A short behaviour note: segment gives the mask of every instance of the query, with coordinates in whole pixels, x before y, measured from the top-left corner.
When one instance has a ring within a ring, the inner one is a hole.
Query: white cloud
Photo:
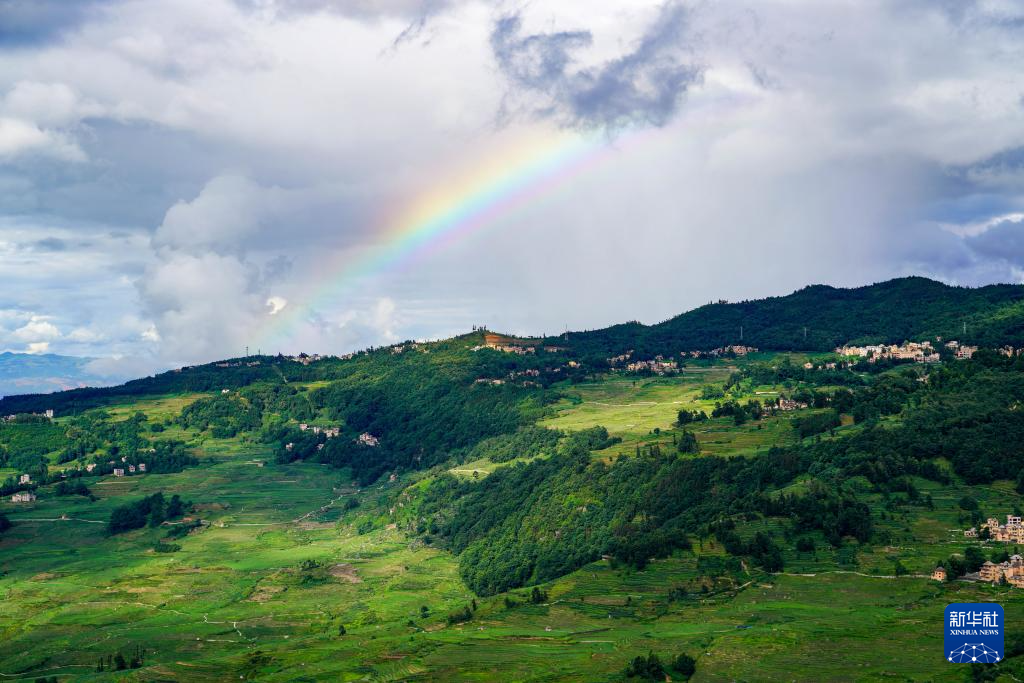
[[[105,340],[106,336],[100,332],[87,327],[79,327],[72,330],[66,337],[68,341],[87,343],[97,343]]]
[[[46,354],[49,350],[49,342],[43,341],[39,342],[32,342],[28,344],[25,353],[32,354]]]
[[[96,116],[104,113],[103,108],[95,103],[81,101],[76,92],[67,84],[59,82],[44,83],[32,81],[18,81],[0,101],[0,111],[7,115],[48,127],[60,127],[78,123],[84,116]]]
[[[273,296],[268,298],[265,304],[269,309],[268,315],[276,315],[283,310],[287,306],[288,302],[285,298],[278,296]]]
[[[43,130],[32,122],[8,117],[0,117],[0,159],[20,156],[36,153],[65,161],[79,162],[85,160],[85,154],[78,145],[58,132]]]
[[[265,190],[243,176],[235,175],[223,175],[210,180],[196,198],[190,202],[180,201],[170,208],[154,237],[154,244],[159,247],[197,251],[218,247],[226,247],[240,250],[244,239],[258,230],[268,202],[268,194],[272,194],[274,190]]]
[[[36,342],[51,341],[60,337],[61,333],[57,326],[50,322],[46,318],[39,316],[32,316],[29,322],[15,330],[11,335],[11,338],[18,341],[31,342]]]

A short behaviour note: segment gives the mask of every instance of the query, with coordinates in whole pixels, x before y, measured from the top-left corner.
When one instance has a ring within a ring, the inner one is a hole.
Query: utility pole
[[[805,343],[807,339],[807,328],[805,325],[803,328],[803,337]]]
[[[245,351],[245,356],[248,357],[249,355],[249,348],[246,344]]]
[[[743,339],[743,327],[741,324],[740,329],[740,340],[742,343]]]

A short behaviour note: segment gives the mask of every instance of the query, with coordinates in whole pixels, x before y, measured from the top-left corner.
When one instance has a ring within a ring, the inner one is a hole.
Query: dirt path
[[[52,522],[75,521],[98,524],[106,524],[107,522],[99,520],[92,520],[70,517],[62,517],[60,518],[15,518],[14,522]]]
[[[855,575],[867,578],[894,579],[913,578],[930,578],[929,574],[907,574],[898,576],[896,575],[873,575],[851,570],[829,570],[815,573],[772,572],[772,575],[790,576],[812,578],[820,575],[833,574],[842,574]]]

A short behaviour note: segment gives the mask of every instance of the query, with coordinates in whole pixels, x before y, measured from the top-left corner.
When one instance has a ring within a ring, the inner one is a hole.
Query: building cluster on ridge
[[[10,414],[2,417],[4,422],[14,422],[24,415],[32,417],[42,417],[50,419],[54,418],[55,414],[53,409],[48,409],[41,413]]]
[[[314,434],[324,434],[326,438],[332,438],[340,436],[341,431],[341,427],[323,427],[315,425],[310,425],[306,423],[300,423],[299,426],[300,431],[310,431]]]
[[[926,340],[919,342],[913,342],[907,341],[900,345],[868,345],[864,346],[848,345],[835,348],[835,353],[843,356],[863,358],[870,362],[887,359],[908,360],[925,363],[939,362],[941,358],[939,350],[931,341]],[[958,359],[970,359],[978,350],[979,346],[962,344],[955,340],[944,342],[945,349]],[[1009,357],[1020,356],[1024,349],[1011,346],[1006,346],[995,349],[1000,354]],[[941,338],[937,338],[936,343],[942,343]]]

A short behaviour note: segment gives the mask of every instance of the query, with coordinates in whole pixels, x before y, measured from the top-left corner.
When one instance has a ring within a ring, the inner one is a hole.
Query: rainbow
[[[401,269],[458,241],[508,221],[543,198],[569,185],[571,180],[613,156],[627,140],[631,144],[644,134],[632,133],[613,141],[601,134],[590,135],[563,133],[518,143],[512,148],[491,156],[485,168],[476,167],[464,180],[447,183],[419,197],[396,215],[384,216],[377,231],[382,236],[375,245],[354,254],[346,251],[323,268],[325,275],[315,279],[320,282],[273,315],[268,315],[267,325],[260,337],[262,349],[275,350],[302,321],[314,311],[335,301],[367,277]]]

